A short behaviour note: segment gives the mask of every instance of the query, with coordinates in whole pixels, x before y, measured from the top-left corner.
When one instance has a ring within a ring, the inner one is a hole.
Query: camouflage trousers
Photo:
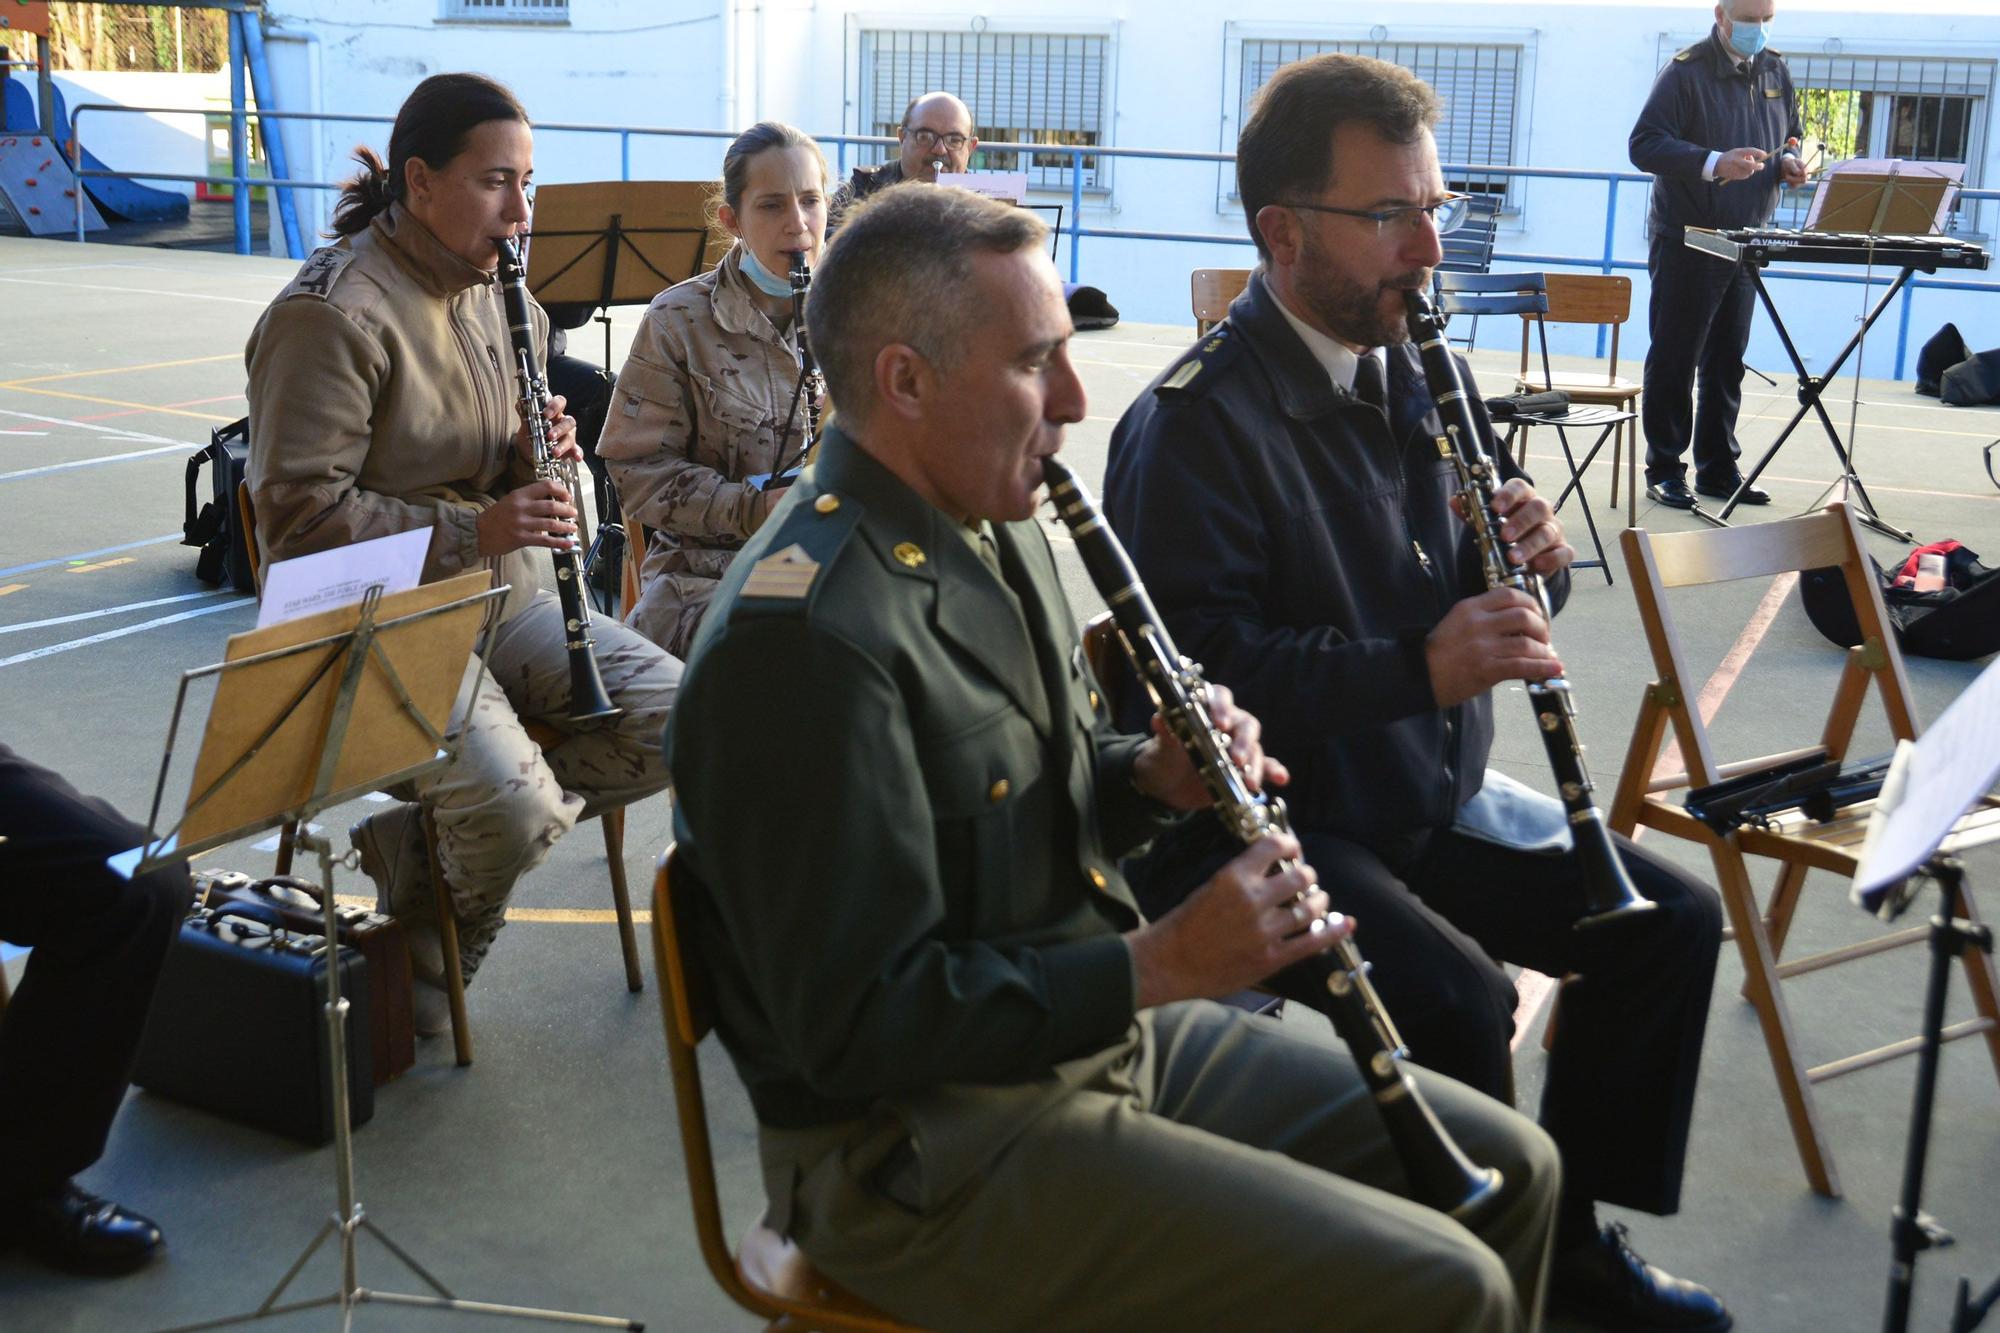
[[[517,879],[538,865],[580,819],[654,794],[668,784],[660,745],[683,665],[635,632],[603,617],[593,620],[595,654],[608,696],[625,711],[608,724],[581,728],[567,722],[570,682],[562,613],[557,596],[546,591],[497,629],[484,673],[476,658],[469,663],[454,717],[467,716],[457,754],[449,764],[394,793],[431,808],[437,826],[440,859],[459,926],[461,963],[469,980],[504,924],[504,909]],[[431,894],[398,884],[393,910],[414,922],[433,915]],[[562,731],[566,738],[545,750],[526,734],[523,718]],[[420,822],[412,817],[406,825],[421,840]]]

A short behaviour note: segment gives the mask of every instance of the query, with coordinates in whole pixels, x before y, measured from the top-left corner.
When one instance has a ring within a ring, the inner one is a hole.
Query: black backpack
[[[1974,660],[2000,651],[2000,571],[1981,566],[1975,553],[1962,546],[1947,555],[1946,587],[1927,593],[1896,586],[1871,555],[1870,564],[1881,588],[1886,612],[1903,653],[1950,660]],[[1799,593],[1810,622],[1829,640],[1845,648],[1858,645],[1862,636],[1838,565],[1801,572]]]
[[[247,417],[211,431],[211,443],[188,459],[185,474],[185,511],[182,544],[200,548],[195,572],[200,580],[213,585],[226,581],[238,592],[255,591],[255,579],[249,556],[247,536],[241,529],[237,498],[239,484],[244,480],[248,452]],[[211,465],[212,499],[197,508],[197,479],[204,464]]]

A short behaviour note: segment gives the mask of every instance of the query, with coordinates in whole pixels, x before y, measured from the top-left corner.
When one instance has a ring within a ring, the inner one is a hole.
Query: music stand
[[[1969,948],[1992,953],[1993,937],[1987,925],[1958,917],[1964,871],[1953,853],[2000,837],[2000,825],[1990,822],[1971,828],[1958,827],[1961,817],[1977,803],[1994,804],[1987,794],[2000,775],[2000,663],[1988,668],[1917,742],[1901,741],[1871,817],[1851,895],[1856,904],[1890,921],[1909,907],[1921,878],[1936,880],[1941,892],[1940,912],[1928,923],[1931,951],[1918,1067],[1899,1203],[1893,1212],[1891,1273],[1883,1326],[1890,1333],[1907,1330],[1917,1256],[1924,1249],[1951,1243],[1951,1235],[1920,1208],[1941,1049],[1946,992],[1952,961]],[[2000,1280],[1974,1300],[1963,1277],[1957,1287],[1952,1333],[1970,1333],[2000,1298]]]
[[[611,368],[611,334],[608,310],[613,305],[648,304],[663,289],[707,270],[720,257],[708,218],[710,182],[615,181],[542,186],[536,191],[528,261],[528,289],[541,305],[582,304],[596,308],[605,336],[605,368]]]
[[[480,623],[505,592],[481,570],[384,597],[378,584],[354,604],[231,637],[224,661],[182,674],[143,845],[112,860],[127,875],[183,862],[195,854],[294,820],[301,830],[296,844],[319,858],[324,912],[325,1006],[338,1208],[255,1311],[179,1326],[173,1333],[221,1327],[322,1306],[338,1306],[346,1328],[357,1305],[372,1302],[639,1330],[635,1321],[459,1299],[365,1216],[355,1192],[353,1136],[348,1099],[346,1021],[350,1005],[340,992],[333,846],[310,827],[311,816],[360,794],[416,778],[448,763],[457,742],[446,735]],[[210,675],[219,677],[185,807],[165,835],[155,832],[190,687]],[[359,1285],[356,1241],[365,1229],[432,1290],[429,1294],[380,1291]],[[341,1281],[332,1294],[279,1304],[285,1290],[326,1240],[339,1236]]]

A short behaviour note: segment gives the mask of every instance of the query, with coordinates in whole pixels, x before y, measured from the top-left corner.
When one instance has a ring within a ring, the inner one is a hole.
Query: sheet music
[[[939,185],[962,188],[984,196],[1018,204],[1026,202],[1028,192],[1028,173],[1024,171],[1007,172],[993,171],[958,173],[939,173],[938,180]]]
[[[1885,786],[1854,881],[1852,900],[1865,907],[1887,887],[1911,875],[1934,850],[1960,816],[2000,781],[2000,660],[1989,665],[1902,758],[1900,787]]]
[[[257,624],[259,629],[360,601],[370,586],[381,584],[385,596],[418,587],[433,529],[426,527],[274,563],[266,568]]]

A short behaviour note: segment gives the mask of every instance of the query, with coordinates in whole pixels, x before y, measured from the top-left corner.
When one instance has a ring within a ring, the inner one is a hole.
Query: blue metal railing
[[[999,142],[979,145],[984,155],[1060,154],[1069,158],[1069,216],[1059,232],[1069,239],[1069,280],[1080,280],[1082,242],[1087,239],[1251,246],[1248,234],[1137,230],[1083,225],[1084,160],[1110,157],[1153,161],[1231,164],[1234,153],[1081,145]],[[1474,173],[1496,178],[1602,182],[1606,187],[1602,250],[1594,257],[1495,251],[1494,262],[1592,269],[1607,274],[1648,268],[1645,260],[1618,258],[1616,248],[1621,185],[1652,183],[1645,173],[1481,164],[1444,164],[1447,175]],[[236,193],[237,250],[249,253],[248,189],[258,185],[277,189],[285,212],[291,189],[337,190],[341,183],[249,177],[240,151],[233,152],[231,176],[83,170],[80,122],[86,112],[202,115],[203,109],[128,106],[109,103],[85,103],[71,110],[70,145],[75,176],[229,184]],[[537,121],[536,130],[618,136],[621,180],[632,180],[631,148],[634,137],[729,141],[739,131]],[[1904,378],[1912,300],[1917,291],[1978,291],[2000,293],[2000,282],[1978,282],[1919,275],[1906,284],[1899,298],[1894,377]],[[392,115],[270,111],[232,107],[232,141],[241,146],[245,119],[392,125]],[[1880,281],[1873,274],[1790,269],[1767,272],[1767,279],[1861,285]],[[835,134],[817,137],[819,144],[835,146],[838,176],[845,177],[849,147],[895,145],[894,137]],[[1959,200],[2000,200],[2000,190],[1965,189]],[[1599,329],[1597,355],[1605,354],[1605,333]],[[79,208],[76,240],[85,241]],[[288,243],[297,234],[288,228]]]

